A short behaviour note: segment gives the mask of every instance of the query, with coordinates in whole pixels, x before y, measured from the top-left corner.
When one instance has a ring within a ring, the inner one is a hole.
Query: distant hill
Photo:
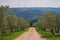
[[[43,14],[49,10],[56,12],[56,13],[60,13],[60,8],[51,8],[47,7],[49,8],[39,7],[34,7],[30,8],[10,8],[16,15],[24,18],[28,20],[38,19],[39,17],[43,16]]]

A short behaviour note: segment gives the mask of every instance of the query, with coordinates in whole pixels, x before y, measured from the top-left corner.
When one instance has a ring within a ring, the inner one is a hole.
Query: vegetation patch
[[[36,31],[40,34],[42,34],[40,35],[44,38],[47,38],[49,40],[60,40],[60,37],[56,37],[49,31],[48,30],[44,31],[38,28],[36,28]]]
[[[12,33],[8,35],[2,36],[0,36],[0,40],[13,40],[17,37],[21,35],[23,33],[29,30],[28,29],[27,27],[26,29],[25,29],[22,31]]]
[[[0,6],[0,40],[12,40],[16,37],[26,31],[25,30],[27,27],[28,29],[29,24],[24,18],[18,17],[17,17],[13,11],[9,9],[9,6]]]

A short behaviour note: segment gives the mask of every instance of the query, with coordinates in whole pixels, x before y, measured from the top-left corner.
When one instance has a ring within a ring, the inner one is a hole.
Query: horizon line
[[[8,5],[2,5],[5,6],[9,6],[9,8],[60,8],[60,7],[56,7],[50,6],[51,7],[47,6],[17,6],[13,7]],[[2,6],[1,4],[0,7]]]
[[[40,8],[38,7],[42,8],[40,7],[49,8],[60,8],[60,7],[48,6],[13,6],[15,7],[9,6],[11,8],[34,8],[35,7]]]

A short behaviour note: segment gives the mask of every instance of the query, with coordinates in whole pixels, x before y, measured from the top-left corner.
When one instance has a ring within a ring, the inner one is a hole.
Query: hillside
[[[30,8],[10,8],[16,15],[24,18],[28,20],[38,19],[39,17],[43,16],[44,13],[50,10],[56,12],[56,13],[60,13],[60,8],[50,8],[38,7],[34,7]]]

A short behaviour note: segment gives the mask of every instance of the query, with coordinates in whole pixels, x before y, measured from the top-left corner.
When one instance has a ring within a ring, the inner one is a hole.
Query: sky
[[[11,7],[60,7],[60,0],[0,0],[0,6],[3,5],[9,5]]]

